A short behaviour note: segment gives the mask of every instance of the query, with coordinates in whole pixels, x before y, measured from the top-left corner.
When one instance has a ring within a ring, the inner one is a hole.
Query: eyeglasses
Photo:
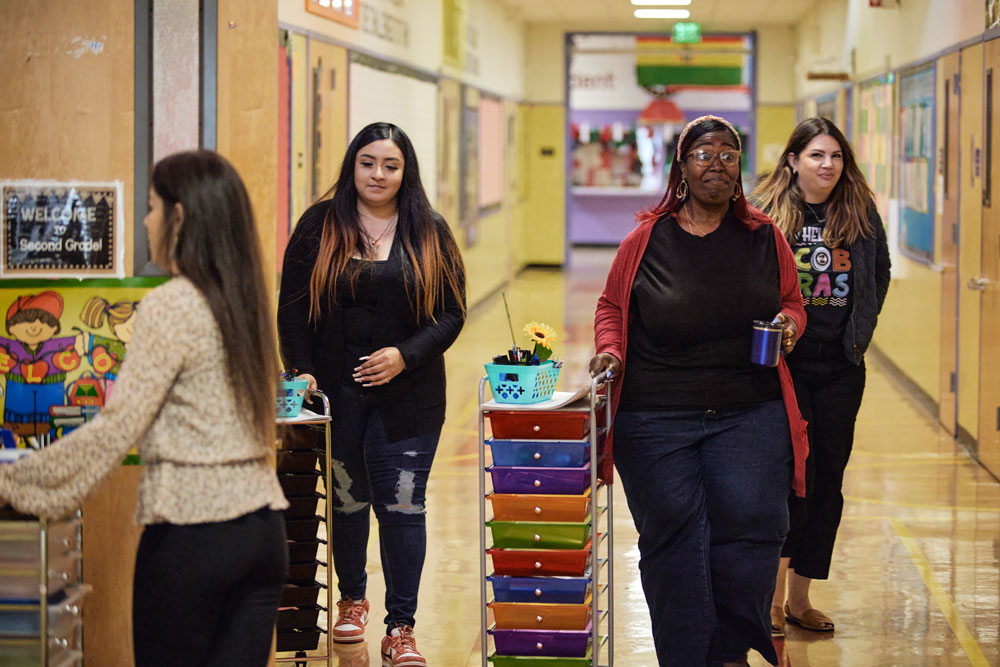
[[[733,166],[738,164],[741,155],[741,151],[735,150],[730,150],[717,153],[698,149],[700,150],[695,150],[688,154],[688,157],[694,158],[696,164],[701,167],[706,167],[712,164],[715,158],[718,157],[723,166]]]

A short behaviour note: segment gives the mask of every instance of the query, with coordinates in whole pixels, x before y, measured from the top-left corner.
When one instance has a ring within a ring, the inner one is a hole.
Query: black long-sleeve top
[[[323,298],[321,315],[317,323],[309,323],[309,281],[318,253],[324,219],[331,202],[323,201],[313,205],[302,215],[285,252],[278,305],[278,330],[281,352],[286,368],[313,375],[320,389],[339,383],[359,387],[352,378],[353,369],[361,363],[358,358],[384,347],[397,346],[405,363],[405,369],[387,384],[364,389],[376,402],[389,439],[395,441],[427,433],[441,427],[445,418],[446,388],[444,352],[456,339],[464,323],[464,304],[447,288],[441,296],[434,321],[420,321],[414,312],[408,294],[411,288],[404,269],[407,260],[397,233],[387,261],[381,262],[360,261],[360,271],[353,292],[346,276],[338,282],[335,303]],[[444,220],[436,215],[434,221],[440,237],[450,233]],[[464,300],[464,279],[463,275],[461,285]]]

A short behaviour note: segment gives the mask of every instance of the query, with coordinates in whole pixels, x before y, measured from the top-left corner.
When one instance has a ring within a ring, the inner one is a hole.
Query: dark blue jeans
[[[653,635],[659,664],[692,667],[742,659],[751,647],[774,665],[778,660],[771,641],[769,613],[781,547],[788,528],[787,498],[792,469],[792,449],[786,412],[780,400],[754,406],[713,410],[685,409],[618,413],[615,422],[615,462],[639,536],[640,576],[651,615]]]
[[[440,435],[440,429],[395,442],[388,441],[375,401],[366,389],[340,385],[330,395],[333,416],[330,478],[332,486],[330,496],[334,511],[330,534],[334,564],[342,597],[360,601],[365,595],[367,579],[366,570],[371,508],[379,523],[380,554],[386,588],[386,624],[393,628],[396,624],[413,626],[420,580],[426,549],[425,497],[427,480]]]

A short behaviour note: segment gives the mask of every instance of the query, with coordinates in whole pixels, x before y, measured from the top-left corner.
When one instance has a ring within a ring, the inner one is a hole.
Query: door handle
[[[986,287],[990,282],[987,278],[982,276],[975,278],[970,278],[967,284],[967,288],[971,290],[978,291],[984,291]]]

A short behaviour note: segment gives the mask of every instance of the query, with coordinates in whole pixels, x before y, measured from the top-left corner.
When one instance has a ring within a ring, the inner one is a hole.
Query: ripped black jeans
[[[397,624],[413,626],[420,580],[426,551],[425,494],[428,476],[440,436],[440,430],[389,443],[375,402],[365,389],[340,385],[334,388],[330,395],[333,418],[331,452],[330,495],[334,510],[330,534],[334,564],[342,597],[359,600],[365,596],[367,553],[372,508],[379,523],[380,553],[386,588],[386,624],[391,628]]]

